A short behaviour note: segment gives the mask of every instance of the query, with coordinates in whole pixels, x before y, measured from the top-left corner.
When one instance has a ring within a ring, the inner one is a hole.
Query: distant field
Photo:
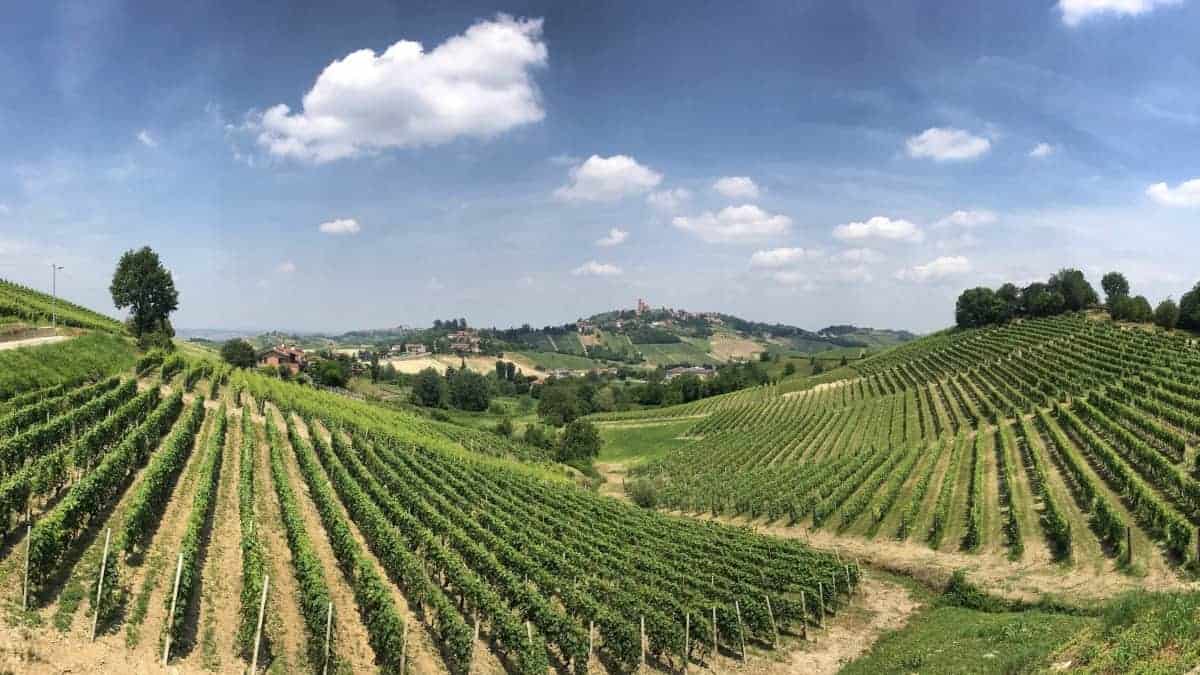
[[[659,456],[688,442],[679,438],[696,422],[693,418],[681,421],[662,422],[610,423],[599,425],[599,431],[604,442],[599,458],[600,462],[629,461],[638,461]]]
[[[544,352],[523,351],[518,353],[521,358],[535,365],[547,370],[562,368],[576,370],[580,370],[605,367],[604,363],[589,358],[567,354]]]
[[[562,335],[554,336],[554,342],[558,348],[557,352],[568,354],[574,354],[582,356],[584,353],[583,345],[576,333],[567,333]]]
[[[702,349],[688,342],[672,344],[641,344],[635,346],[643,355],[650,366],[677,364],[708,365],[715,365],[721,363]]]

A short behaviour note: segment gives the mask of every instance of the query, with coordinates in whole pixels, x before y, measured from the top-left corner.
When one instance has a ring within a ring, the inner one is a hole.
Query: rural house
[[[304,351],[298,348],[288,347],[284,345],[279,345],[268,350],[260,355],[258,361],[259,366],[277,367],[282,365],[290,369],[293,375],[297,373],[306,366],[307,360]]]
[[[474,331],[465,330],[461,330],[448,335],[448,339],[452,350],[459,353],[476,353],[480,352],[480,339]]]

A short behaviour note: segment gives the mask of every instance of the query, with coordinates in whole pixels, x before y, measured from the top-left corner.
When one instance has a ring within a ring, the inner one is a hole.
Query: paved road
[[[22,347],[43,345],[63,341],[69,339],[69,336],[57,335],[59,336],[51,336],[10,341],[6,342],[0,342],[0,351]]]

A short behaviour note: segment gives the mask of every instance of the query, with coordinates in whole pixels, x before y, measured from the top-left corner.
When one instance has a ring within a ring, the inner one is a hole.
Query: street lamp
[[[52,273],[52,329],[57,336],[56,305],[56,277],[57,271],[64,269],[64,267],[51,263]]]

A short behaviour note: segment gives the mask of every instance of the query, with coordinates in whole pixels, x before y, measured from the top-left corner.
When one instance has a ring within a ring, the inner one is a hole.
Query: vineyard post
[[[525,624],[527,635],[527,640],[530,645],[532,645],[532,632],[530,620],[526,620]]]
[[[1130,526],[1126,526],[1127,553],[1128,557],[1128,564],[1132,565],[1133,561],[1133,554],[1132,531]]]
[[[645,633],[645,621],[643,615],[640,619],[640,665],[645,665],[646,640]]]
[[[251,667],[251,675],[256,674],[259,653],[261,642],[261,637],[265,611],[265,607],[269,585],[269,575],[264,575],[264,584],[260,604],[260,610],[258,616]]]
[[[745,636],[740,611],[740,605],[739,601],[735,599],[735,610],[738,626],[741,651],[741,658],[744,662],[746,658]]]
[[[852,582],[852,578],[849,565],[847,563],[844,568],[847,584],[847,594],[849,595],[851,592]]]
[[[327,622],[325,634],[325,641],[323,661],[323,675],[327,675],[330,655],[330,649],[332,621],[333,607],[331,600],[328,605],[327,616]]]
[[[27,527],[27,543],[24,570],[23,595],[23,610],[28,610],[29,582],[29,574],[30,560],[32,541],[32,522],[31,517]]]
[[[94,641],[96,635],[99,617],[101,612],[101,604],[104,579],[105,574],[111,534],[111,528],[106,529],[105,543],[102,560],[102,564],[98,581],[98,585],[92,629],[91,634],[91,640]]]
[[[175,577],[171,606],[170,612],[167,619],[167,632],[162,661],[164,667],[167,665],[171,643],[172,629],[176,609],[177,599],[182,570],[183,560],[183,553],[181,552],[178,558],[177,569]]]
[[[403,633],[400,663],[400,671],[401,675],[405,672],[407,655],[409,625],[409,621],[405,621],[404,629]]]
[[[594,644],[594,620],[589,621],[589,643],[588,656],[589,664],[593,654]]]
[[[774,649],[778,647],[778,630],[775,621],[772,607],[770,602],[769,595],[764,594],[769,619],[771,624],[773,636],[772,648]]]
[[[683,658],[684,656],[684,664],[683,669],[685,673],[687,672],[690,658],[690,613],[685,613],[685,641]]]
[[[818,590],[819,610],[818,627],[823,627],[825,616],[825,606],[823,592],[823,584],[818,581]]]

